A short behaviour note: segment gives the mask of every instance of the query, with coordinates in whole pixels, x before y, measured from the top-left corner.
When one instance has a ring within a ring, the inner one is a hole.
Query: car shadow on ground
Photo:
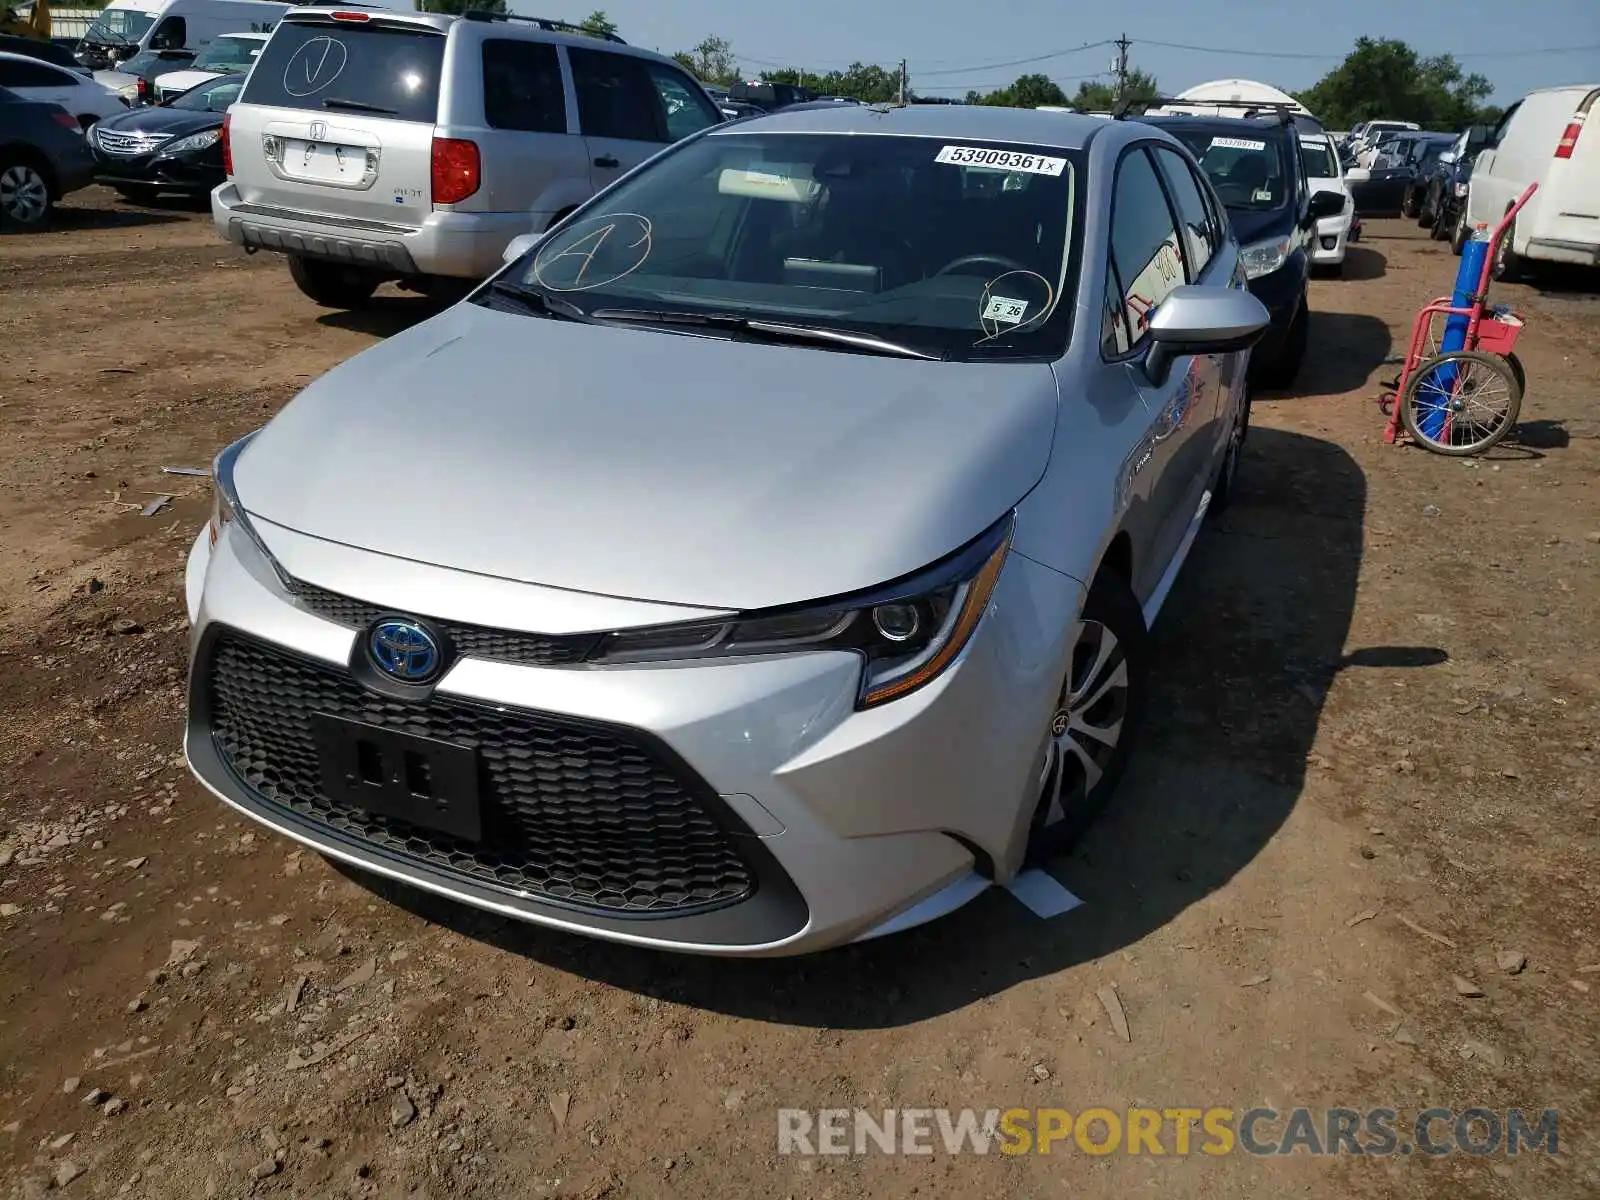
[[[1347,245],[1345,261],[1339,278],[1346,281],[1361,282],[1383,278],[1387,271],[1387,256],[1381,251],[1361,245]]]
[[[77,208],[65,202],[56,205],[42,225],[25,231],[19,230],[9,222],[0,225],[0,230],[11,236],[28,233],[51,234],[91,230],[128,229],[176,223],[194,219],[190,216],[139,208]]]
[[[1363,541],[1366,480],[1354,460],[1335,444],[1294,433],[1258,428],[1249,436],[1236,504],[1203,533],[1152,634],[1156,676],[1149,711],[1153,714],[1111,810],[1071,854],[1049,868],[1085,904],[1048,921],[1035,916],[1005,890],[992,889],[957,913],[917,930],[804,958],[760,960],[713,959],[625,948],[507,921],[355,872],[345,872],[393,902],[467,936],[571,973],[644,995],[755,1020],[815,1027],[879,1029],[924,1020],[1128,947],[1210,895],[1252,862],[1289,816],[1299,797],[1324,698],[1335,675],[1346,668],[1427,666],[1444,658],[1431,647],[1373,647],[1345,654]]]
[[[1392,338],[1388,325],[1380,318],[1365,313],[1327,312],[1312,309],[1307,355],[1293,386],[1283,391],[1259,389],[1256,394],[1257,401],[1342,395],[1366,386],[1373,371],[1382,365],[1390,353]]]
[[[321,314],[315,319],[323,326],[360,332],[381,338],[393,336],[437,315],[454,302],[454,298],[445,299],[406,293],[377,295],[361,309],[332,311]]]

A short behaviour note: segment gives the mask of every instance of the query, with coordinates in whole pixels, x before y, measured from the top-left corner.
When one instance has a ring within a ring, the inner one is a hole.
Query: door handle
[[[593,166],[601,168],[616,168],[620,166],[620,162],[615,156],[609,155],[602,155],[593,159]]]

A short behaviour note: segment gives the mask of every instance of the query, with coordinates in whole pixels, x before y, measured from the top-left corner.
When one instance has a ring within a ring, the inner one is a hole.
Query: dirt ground
[[[1582,276],[1499,291],[1530,317],[1522,355],[1530,382],[1519,441],[1475,462],[1382,445],[1374,394],[1419,302],[1449,288],[1455,260],[1406,222],[1373,221],[1342,279],[1313,282],[1311,359],[1294,394],[1259,398],[1236,507],[1203,535],[1155,631],[1161,668],[1152,725],[1113,812],[1054,873],[1087,903],[1047,922],[998,890],[930,928],[810,959],[745,964],[641,953],[511,925],[349,877],[224,809],[188,777],[179,752],[186,646],[182,558],[209,505],[207,481],[160,473],[162,465],[207,465],[216,448],[263,422],[308,379],[430,311],[398,293],[361,316],[322,312],[295,292],[281,261],[220,245],[205,214],[129,208],[96,190],[73,196],[50,231],[0,238],[0,881],[0,1194],[159,1197],[1049,1196],[1566,1198],[1600,1192],[1600,874],[1596,874],[1600,679],[1600,299]],[[1127,1154],[779,1156],[778,1108],[1108,1106],[1559,1108],[1559,1155],[1335,1158]],[[1124,1040],[1096,996],[1114,986],[1128,1024]]]

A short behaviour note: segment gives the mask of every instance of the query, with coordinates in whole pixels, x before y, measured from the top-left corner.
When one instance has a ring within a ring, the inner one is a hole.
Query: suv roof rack
[[[527,23],[545,31],[575,34],[626,45],[626,41],[614,33],[597,33],[578,24],[563,20],[509,13],[473,9],[462,13],[464,19],[483,22],[506,22],[513,21]]]
[[[1141,116],[1148,108],[1171,105],[1236,109],[1242,110],[1236,115],[1236,119],[1249,119],[1274,116],[1281,124],[1291,125],[1295,116],[1304,115],[1298,105],[1289,102],[1239,101],[1175,97],[1154,97],[1147,99],[1126,99],[1117,103],[1113,110],[1113,119],[1123,120],[1136,110]],[[1211,115],[1231,117],[1235,114],[1219,112],[1215,114],[1170,114],[1175,115]]]

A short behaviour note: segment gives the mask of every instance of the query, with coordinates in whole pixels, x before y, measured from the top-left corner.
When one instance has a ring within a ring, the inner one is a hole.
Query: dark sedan
[[[36,227],[45,220],[54,202],[64,195],[92,183],[93,161],[76,118],[56,104],[25,99],[0,87],[0,229]]]
[[[238,73],[207,80],[163,105],[141,108],[100,121],[88,134],[96,161],[96,178],[132,201],[147,202],[163,192],[177,192],[201,198],[226,179],[221,146],[221,129],[226,109],[237,99],[246,75]]]
[[[1455,141],[1457,134],[1407,131],[1383,143],[1370,168],[1350,172],[1346,179],[1357,211],[1364,214],[1388,214],[1404,212],[1415,203],[1414,191],[1424,164],[1431,165],[1430,155],[1436,156]]]

